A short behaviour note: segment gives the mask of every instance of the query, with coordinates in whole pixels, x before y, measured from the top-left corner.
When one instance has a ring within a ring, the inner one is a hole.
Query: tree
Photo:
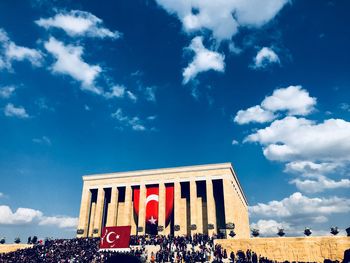
[[[312,233],[311,229],[307,227],[306,227],[304,231],[304,233],[306,236],[310,236]]]
[[[31,239],[32,243],[33,244],[37,244],[38,239],[37,236],[33,236],[32,241]]]
[[[253,227],[252,232],[252,234],[254,237],[258,237],[260,233],[259,234],[259,229],[254,229]]]
[[[14,241],[16,244],[19,244],[21,241],[19,237],[16,237]]]
[[[5,237],[4,237],[0,239],[0,244],[5,244],[6,240],[5,241]]]
[[[278,231],[277,236],[278,234],[281,238],[282,237],[286,234],[285,233],[283,228],[279,228]]]

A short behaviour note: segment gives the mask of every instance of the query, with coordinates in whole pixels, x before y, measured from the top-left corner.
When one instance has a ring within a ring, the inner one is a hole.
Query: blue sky
[[[300,235],[306,226],[311,227],[315,234],[328,234],[330,226],[349,227],[350,205],[349,189],[350,133],[349,51],[350,41],[349,16],[350,4],[345,1],[292,1],[280,0],[256,1],[169,1],[165,0],[131,1],[116,1],[103,4],[97,1],[0,1],[0,236],[25,238],[30,235],[61,237],[73,237],[80,204],[82,181],[81,176],[88,174],[224,162],[232,162],[250,203],[250,222],[264,235],[275,235],[277,227],[284,227],[289,235]]]

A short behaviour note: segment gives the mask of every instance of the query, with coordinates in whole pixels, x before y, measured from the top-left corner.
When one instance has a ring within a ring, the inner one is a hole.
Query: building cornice
[[[231,163],[219,163],[217,164],[206,164],[202,165],[186,166],[167,168],[163,168],[143,170],[139,170],[123,172],[119,172],[98,174],[86,175],[82,177],[84,182],[99,180],[111,179],[118,178],[118,179],[123,178],[128,178],[138,176],[145,176],[165,174],[172,174],[188,172],[196,172],[214,170],[226,169],[230,169],[231,172],[237,184],[247,206],[248,206],[248,202],[240,184],[236,174]]]

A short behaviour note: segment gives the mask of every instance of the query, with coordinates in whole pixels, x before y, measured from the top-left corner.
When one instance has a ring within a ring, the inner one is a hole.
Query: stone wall
[[[32,247],[34,245],[26,244],[0,244],[0,253],[7,253],[15,251],[19,249],[23,249]]]
[[[317,262],[323,262],[325,259],[338,260],[342,262],[345,250],[350,249],[350,237],[330,236],[325,236],[323,237],[287,237],[265,238],[233,239],[216,240],[216,243],[221,244],[223,248],[227,250],[228,254],[232,251],[236,252],[239,250],[245,251],[250,249],[260,255],[268,258],[272,260],[276,260],[280,262],[288,260],[288,261]]]

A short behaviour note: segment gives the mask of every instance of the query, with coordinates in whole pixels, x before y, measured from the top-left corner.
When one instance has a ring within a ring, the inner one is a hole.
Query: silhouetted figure
[[[348,249],[344,251],[344,257],[342,263],[350,263],[350,249]]]

